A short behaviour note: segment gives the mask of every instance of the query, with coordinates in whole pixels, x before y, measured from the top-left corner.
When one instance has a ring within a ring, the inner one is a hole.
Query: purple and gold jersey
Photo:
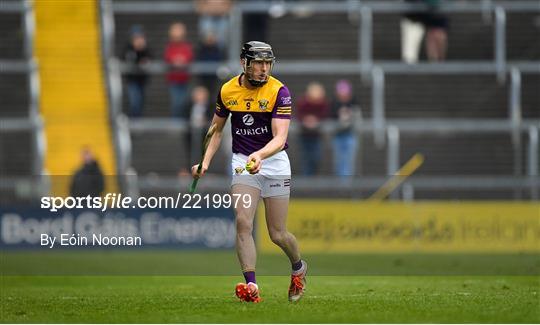
[[[231,113],[231,128],[233,140],[232,149],[234,153],[240,153],[248,155],[264,147],[273,137],[271,125],[272,118],[290,119],[292,102],[288,88],[278,80],[270,76],[268,81],[264,86],[253,89],[248,89],[240,84],[240,75],[233,78],[223,85],[218,95],[215,112],[218,116],[226,118]],[[287,149],[288,145],[286,142],[284,149]]]

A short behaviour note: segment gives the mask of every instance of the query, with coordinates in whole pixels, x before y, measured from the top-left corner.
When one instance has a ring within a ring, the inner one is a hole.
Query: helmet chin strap
[[[256,87],[260,87],[267,83],[269,81],[267,80],[261,81],[250,79],[248,77],[248,81],[252,86]]]

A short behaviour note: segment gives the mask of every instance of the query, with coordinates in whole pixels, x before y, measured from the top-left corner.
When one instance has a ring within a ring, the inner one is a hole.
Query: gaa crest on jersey
[[[269,101],[265,99],[262,99],[258,101],[259,107],[259,109],[263,111],[267,109],[268,107]]]

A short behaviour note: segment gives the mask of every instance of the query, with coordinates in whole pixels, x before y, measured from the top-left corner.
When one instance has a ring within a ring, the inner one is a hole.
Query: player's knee
[[[238,234],[243,234],[247,233],[251,234],[253,230],[253,222],[243,218],[237,218],[236,223],[236,229]]]
[[[287,234],[287,232],[285,231],[279,231],[271,230],[269,233],[271,239],[273,243],[274,243],[277,245],[281,245],[285,241]]]

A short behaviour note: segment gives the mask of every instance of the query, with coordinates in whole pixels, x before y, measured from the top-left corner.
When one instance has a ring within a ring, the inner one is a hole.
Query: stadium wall
[[[413,202],[409,203],[397,202],[380,203],[330,200],[292,200],[289,209],[288,224],[289,230],[298,238],[302,251],[308,253],[332,252],[339,253],[406,253],[410,252],[433,253],[540,253],[540,203],[526,202]],[[260,219],[258,227],[258,245],[261,252],[276,253],[281,251],[270,241],[264,220]],[[259,207],[259,216],[264,215],[264,207]]]
[[[232,210],[223,208],[213,209],[110,209],[103,211],[96,209],[62,209],[53,212],[35,207],[11,207],[3,206],[0,210],[0,249],[40,249],[47,250],[51,248],[62,249],[154,248],[207,249],[233,249],[235,240],[235,231],[234,218]],[[123,245],[109,244],[109,239],[116,238],[140,238],[140,245]],[[42,238],[43,234],[56,239],[54,247],[44,244]],[[107,237],[105,244],[94,239]]]
[[[382,202],[334,200],[306,200],[291,200],[289,209],[288,228],[299,240],[302,252],[309,253],[534,253],[540,253],[540,202],[443,202]],[[104,212],[93,209],[65,209],[54,212],[32,207],[3,207],[0,211],[0,245],[1,249],[18,248],[47,248],[40,244],[41,233],[56,237],[65,234],[91,238],[94,233],[106,236],[140,236],[142,240],[140,247],[194,249],[233,249],[235,240],[235,225],[233,211],[228,209],[111,209]],[[279,253],[280,249],[270,241],[264,220],[264,208],[260,206],[258,212],[256,240],[261,253]],[[70,248],[92,248],[92,245],[76,245]]]

